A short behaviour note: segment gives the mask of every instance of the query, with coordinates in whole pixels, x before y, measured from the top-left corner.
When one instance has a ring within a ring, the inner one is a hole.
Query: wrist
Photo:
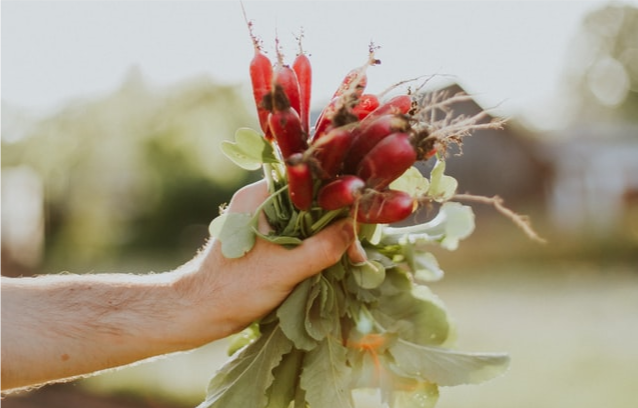
[[[171,288],[177,315],[174,327],[174,335],[178,343],[183,343],[184,349],[189,349],[199,347],[216,340],[226,337],[243,329],[233,316],[230,305],[225,301],[224,291],[221,284],[215,277],[214,268],[202,256],[179,268],[175,273]],[[207,253],[206,258],[211,257]]]

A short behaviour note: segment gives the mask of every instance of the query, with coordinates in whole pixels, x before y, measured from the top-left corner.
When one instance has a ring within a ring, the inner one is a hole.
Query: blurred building
[[[585,232],[600,238],[606,238],[615,235],[619,230],[629,226],[623,224],[638,203],[638,125],[617,122],[585,127],[572,127],[552,136],[542,147],[545,156],[551,159],[553,166],[553,171],[547,205],[551,220],[558,230],[574,234]]]

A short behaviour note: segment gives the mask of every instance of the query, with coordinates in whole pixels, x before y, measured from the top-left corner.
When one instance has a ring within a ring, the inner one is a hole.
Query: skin
[[[242,258],[226,260],[221,253],[219,241],[211,240],[193,260],[170,272],[140,275],[123,274],[53,275],[30,278],[2,278],[2,391],[8,392],[53,382],[69,380],[152,357],[195,348],[239,331],[280,304],[298,283],[335,263],[346,251],[354,263],[366,260],[357,242],[352,220],[343,220],[325,229],[294,249],[288,249],[259,239],[252,250]],[[268,195],[265,182],[258,182],[235,192],[227,211],[252,213]],[[268,232],[268,224],[262,216],[259,227],[262,232]]]

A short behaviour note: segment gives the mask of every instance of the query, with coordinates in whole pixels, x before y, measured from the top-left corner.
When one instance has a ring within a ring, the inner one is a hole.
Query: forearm
[[[153,356],[187,349],[198,346],[185,336],[187,321],[183,315],[191,307],[175,287],[175,283],[186,271],[180,270],[171,273],[148,275],[99,274],[95,275],[61,275],[22,279],[2,279],[2,390],[45,383],[53,380],[69,378],[127,364]]]

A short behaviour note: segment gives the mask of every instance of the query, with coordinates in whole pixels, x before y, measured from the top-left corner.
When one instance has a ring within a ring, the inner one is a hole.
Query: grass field
[[[502,377],[481,385],[442,388],[438,408],[573,408],[631,408],[635,407],[638,372],[638,265],[559,261],[550,263],[537,262],[532,265],[506,264],[496,267],[471,270],[466,267],[450,273],[432,287],[446,304],[457,325],[459,349],[467,351],[503,351],[511,353],[511,369]],[[100,393],[131,392],[154,397],[161,396],[184,406],[193,406],[202,400],[208,380],[225,359],[225,341],[220,341],[193,352],[181,354],[85,380],[82,384]],[[365,397],[357,406],[368,408],[379,406]]]

